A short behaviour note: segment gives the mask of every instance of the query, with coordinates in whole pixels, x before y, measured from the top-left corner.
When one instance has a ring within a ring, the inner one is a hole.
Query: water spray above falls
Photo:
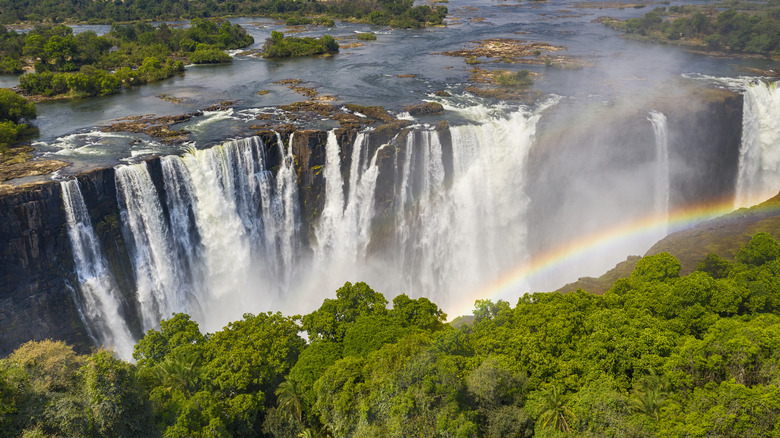
[[[68,233],[73,252],[73,257],[79,282],[80,295],[75,301],[87,329],[98,345],[113,346],[118,355],[125,360],[130,358],[135,341],[120,311],[122,304],[114,279],[106,265],[85,204],[77,180],[62,181],[61,186],[68,227]]]
[[[780,116],[780,92],[775,83],[768,84],[760,81],[747,86],[743,94],[744,98],[742,132],[742,143],[740,149],[739,164],[735,204],[735,208],[748,207],[764,201],[777,194],[780,189]]]

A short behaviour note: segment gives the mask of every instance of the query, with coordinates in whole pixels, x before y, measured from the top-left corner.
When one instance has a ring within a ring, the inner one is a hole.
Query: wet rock
[[[444,110],[442,105],[440,103],[432,102],[425,102],[420,104],[407,106],[403,109],[413,116],[421,116],[439,114],[443,113]]]

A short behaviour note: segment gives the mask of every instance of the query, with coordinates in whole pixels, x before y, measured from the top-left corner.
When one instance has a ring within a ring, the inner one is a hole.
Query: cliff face
[[[89,344],[86,332],[77,314],[68,277],[73,270],[59,183],[52,182],[38,185],[23,191],[0,198],[0,356],[6,355],[23,342],[33,339],[55,338],[64,340],[85,349]]]
[[[83,351],[92,346],[75,304],[77,287],[59,182],[49,182],[0,196],[0,356],[6,355],[27,340],[51,338],[65,340]],[[609,172],[626,172],[619,163],[653,161],[653,130],[646,113],[614,111],[587,119],[575,119],[563,109],[544,116],[539,126],[537,143],[531,151],[527,191],[531,200],[530,231],[532,250],[569,238],[566,221],[582,202],[589,202],[586,188],[598,196],[598,184],[610,184]],[[672,203],[732,195],[741,129],[741,96],[731,95],[712,99],[703,98],[694,106],[665,110],[669,123],[670,144],[682,145],[674,152],[685,166],[671,171],[675,193]],[[124,298],[121,310],[136,337],[142,336],[136,305],[134,271],[123,232],[113,167],[78,174],[79,185],[107,263]],[[376,156],[378,168],[373,235],[368,251],[377,252],[394,243],[389,240],[394,222],[395,189],[401,177],[398,163],[404,163],[408,135],[425,135],[401,122],[374,127],[361,149],[360,161]],[[309,247],[315,238],[313,228],[325,204],[324,170],[328,132],[313,130],[296,130],[293,135],[292,148],[297,176],[301,226],[299,238],[303,247]],[[357,129],[337,129],[336,134],[339,143],[345,196],[350,192],[349,175]],[[258,132],[265,146],[266,168],[275,173],[282,159],[275,131]],[[443,121],[436,129],[440,141],[446,182],[452,179],[452,145],[447,124]],[[147,166],[164,210],[166,193],[159,157],[147,160]],[[649,187],[639,187],[626,198],[651,195]],[[292,131],[281,131],[280,135],[286,149]],[[582,187],[582,193],[570,193],[560,187]],[[611,126],[620,129],[603,129],[607,115]],[[699,172],[714,176],[703,181]],[[423,154],[413,154],[419,160]]]

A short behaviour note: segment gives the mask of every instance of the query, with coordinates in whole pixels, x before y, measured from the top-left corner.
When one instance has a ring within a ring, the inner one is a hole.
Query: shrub
[[[377,39],[376,35],[372,32],[368,32],[366,33],[358,33],[357,35],[357,39],[363,41],[373,41]]]
[[[194,51],[189,57],[190,62],[197,64],[220,63],[228,63],[232,61],[232,57],[226,53],[216,48],[204,49],[206,50],[201,49]]]
[[[512,73],[513,72],[508,72],[500,75],[496,77],[496,81],[499,85],[507,87],[518,87],[529,86],[533,84],[533,81],[530,76],[530,72],[527,70],[522,70]]]

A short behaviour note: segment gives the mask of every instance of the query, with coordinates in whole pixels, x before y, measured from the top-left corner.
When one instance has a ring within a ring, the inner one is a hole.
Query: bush
[[[325,35],[320,39],[312,38],[306,38],[286,37],[280,32],[274,31],[263,47],[264,52],[263,57],[268,58],[273,58],[296,57],[323,54],[329,52],[335,52],[339,50],[339,45],[331,35]]]
[[[527,70],[522,70],[512,73],[513,72],[508,72],[500,75],[496,77],[496,82],[500,85],[506,87],[521,87],[533,85],[533,81],[530,76],[530,72]]]
[[[201,49],[194,51],[189,57],[190,62],[197,64],[220,63],[228,63],[232,61],[232,57],[226,53],[216,48],[204,49],[206,50]]]
[[[357,35],[357,39],[361,41],[373,41],[377,39],[376,35],[372,32],[367,32],[369,33],[358,33]]]
[[[26,124],[17,124],[11,121],[0,122],[0,153],[5,153],[11,145],[17,141],[18,137],[26,128]]]

